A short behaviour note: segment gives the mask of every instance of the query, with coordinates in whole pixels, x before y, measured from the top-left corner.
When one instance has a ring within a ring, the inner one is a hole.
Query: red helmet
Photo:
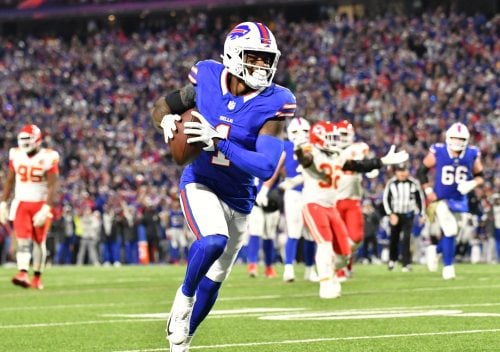
[[[353,126],[350,122],[346,120],[342,120],[336,124],[337,132],[338,135],[337,146],[343,149],[353,144],[354,140],[354,130]]]
[[[318,148],[322,150],[329,151],[335,151],[335,141],[334,134],[335,126],[332,122],[328,121],[319,121],[314,124],[310,130],[310,143]]]
[[[20,149],[27,153],[29,153],[39,147],[42,141],[42,135],[40,129],[36,125],[32,124],[24,125],[18,134],[17,138],[18,140],[18,145]]]

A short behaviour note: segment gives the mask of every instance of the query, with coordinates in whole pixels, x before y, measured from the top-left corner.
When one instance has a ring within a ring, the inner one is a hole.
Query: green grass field
[[[429,273],[424,266],[416,266],[412,273],[388,272],[385,266],[357,266],[354,278],[343,284],[343,297],[333,300],[319,300],[318,285],[300,280],[290,284],[283,283],[280,279],[248,278],[244,266],[238,264],[222,289],[216,306],[197,332],[191,347],[191,351],[286,352],[326,351],[500,351],[500,265],[468,265],[457,265],[457,280],[443,281],[438,273]],[[12,286],[10,279],[16,269],[0,268],[0,351],[98,351],[121,352],[169,351],[164,336],[165,322],[175,291],[182,279],[185,268],[181,266],[130,267],[53,267],[47,269],[44,282],[46,287],[43,291],[27,290]]]

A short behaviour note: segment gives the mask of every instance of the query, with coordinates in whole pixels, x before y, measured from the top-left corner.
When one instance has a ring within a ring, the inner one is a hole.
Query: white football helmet
[[[242,79],[247,85],[253,89],[258,89],[270,86],[275,73],[280,55],[274,36],[267,26],[261,23],[253,22],[243,22],[234,27],[227,36],[224,45],[223,63],[230,73],[237,77]],[[269,54],[269,63],[265,66],[254,65],[246,62],[248,52],[265,53]]]
[[[470,136],[470,134],[467,128],[464,124],[459,122],[452,124],[450,128],[446,131],[446,143],[449,149],[456,152],[461,152],[467,147]]]
[[[42,141],[42,135],[40,129],[36,125],[30,124],[26,124],[28,125],[23,126],[19,133],[17,137],[18,143],[19,148],[26,153],[29,153],[39,147]]]
[[[344,149],[353,144],[354,140],[354,130],[353,126],[350,122],[346,120],[342,120],[336,124],[336,130],[337,146],[341,148],[342,149]]]
[[[309,122],[305,119],[301,117],[291,119],[287,129],[287,136],[290,141],[294,143],[303,142],[309,142],[309,136],[310,126]]]

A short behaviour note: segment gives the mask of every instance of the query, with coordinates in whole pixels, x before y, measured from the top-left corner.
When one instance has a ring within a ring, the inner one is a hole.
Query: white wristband
[[[434,191],[432,187],[427,187],[424,189],[424,193],[427,195],[429,195],[433,193]]]

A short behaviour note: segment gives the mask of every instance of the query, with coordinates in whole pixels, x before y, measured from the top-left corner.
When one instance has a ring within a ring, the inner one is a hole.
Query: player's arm
[[[0,201],[4,202],[8,202],[11,193],[14,186],[15,180],[15,174],[14,170],[10,167],[9,167],[6,180],[5,179],[4,187],[1,200]]]
[[[430,152],[423,158],[422,164],[417,172],[417,178],[421,185],[428,200],[433,201],[437,199],[431,184],[430,183],[427,175],[429,170],[436,165],[436,158],[434,153]]]
[[[352,171],[364,173],[369,172],[375,169],[379,169],[383,167],[383,166],[397,164],[407,161],[409,156],[406,151],[395,152],[396,148],[395,145],[392,145],[388,153],[384,156],[380,158],[365,159],[359,160],[352,160],[354,159],[345,160],[341,170],[346,171]]]
[[[189,84],[178,90],[175,90],[165,96],[160,98],[155,102],[151,116],[152,122],[155,128],[160,131],[162,130],[161,123],[163,119],[166,115],[177,114],[181,114],[191,108],[195,107],[195,102],[196,92],[193,84]]]
[[[295,154],[300,165],[304,168],[308,168],[312,166],[313,165],[314,157],[310,149],[304,146],[295,146]]]
[[[15,180],[15,173],[12,167],[9,167],[6,180],[4,184],[4,188],[3,190],[2,197],[0,200],[0,224],[4,224],[8,222],[9,211],[7,202],[8,202],[10,196]]]
[[[54,205],[56,199],[56,195],[59,185],[59,173],[53,172],[49,173],[47,173],[46,177],[47,181],[48,191],[46,202],[47,205],[51,207]]]
[[[468,193],[478,186],[482,185],[484,183],[484,179],[483,166],[481,161],[479,157],[477,157],[474,162],[472,170],[473,179],[466,181],[464,181],[458,184],[457,189],[460,193],[464,195]]]
[[[263,182],[260,190],[257,195],[255,201],[259,206],[266,207],[268,204],[268,196],[269,192],[280,176],[281,170],[284,164],[286,154],[284,150],[279,160],[278,165],[274,173],[271,178]]]
[[[374,159],[351,160],[346,160],[342,168],[343,171],[352,171],[356,172],[365,173],[369,172],[375,169],[381,169],[384,165],[380,158],[373,158]]]
[[[215,139],[215,144],[218,150],[222,152],[233,164],[251,175],[259,178],[265,181],[272,177],[276,170],[284,149],[283,141],[277,136],[281,136],[286,122],[279,120],[268,120],[262,127],[257,138],[255,151],[248,150],[233,143],[226,139]]]
[[[476,182],[476,186],[479,186],[483,184],[484,182],[484,177],[483,166],[480,158],[477,158],[474,163],[473,166],[473,174],[474,178],[472,179]]]

